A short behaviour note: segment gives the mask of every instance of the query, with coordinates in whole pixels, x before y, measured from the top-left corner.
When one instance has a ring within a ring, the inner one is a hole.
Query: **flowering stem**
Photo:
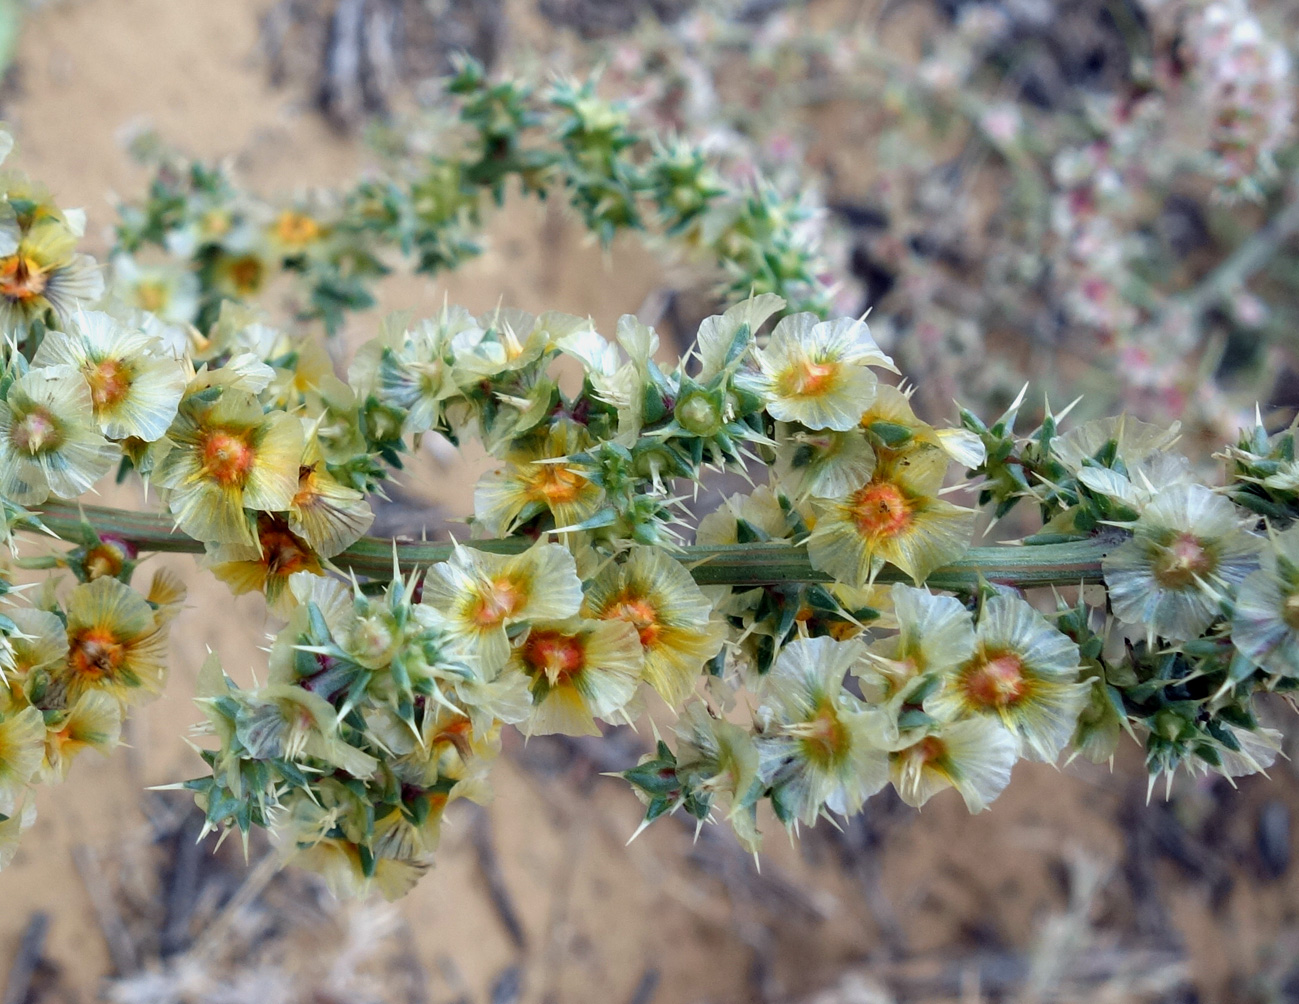
[[[931,573],[925,581],[933,589],[968,592],[977,589],[981,577],[988,582],[1023,588],[1102,583],[1101,561],[1114,542],[1109,539],[1099,539],[1021,547],[981,547],[969,549],[963,557]],[[750,543],[715,547],[688,546],[678,553],[699,584],[752,586],[790,582],[829,582],[831,577],[814,569],[803,546],[777,543]],[[81,543],[84,538],[87,522],[101,535],[114,535],[132,543],[140,552],[204,553],[204,545],[180,532],[166,516],[53,501],[42,506],[41,523],[60,538]],[[391,578],[395,554],[401,570],[408,571],[449,558],[454,545],[442,543],[412,542],[366,537],[331,559],[337,567],[377,579]],[[532,544],[525,537],[465,541],[466,546],[497,553],[518,553]],[[910,581],[906,575],[889,565],[880,572],[877,582]]]

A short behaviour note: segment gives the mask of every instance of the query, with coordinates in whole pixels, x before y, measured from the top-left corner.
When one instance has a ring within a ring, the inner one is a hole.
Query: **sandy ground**
[[[770,956],[776,988],[799,995],[831,982],[841,966],[879,954],[880,931],[855,880],[844,873],[823,839],[796,851],[774,833],[763,861],[769,872],[798,883],[816,910],[782,916],[686,864],[691,844],[685,828],[664,822],[626,849],[640,805],[613,781],[578,785],[529,773],[508,755],[497,770],[498,797],[491,810],[500,858],[527,932],[527,948],[516,950],[488,902],[462,819],[452,821],[438,868],[400,905],[433,980],[429,1000],[453,999],[458,978],[477,1002],[504,967],[523,962],[526,1000],[627,1001],[647,966],[661,970],[660,1002],[750,1000],[755,942]],[[366,161],[357,141],[340,138],[291,95],[270,89],[258,64],[256,28],[263,0],[68,0],[33,14],[23,36],[16,79],[5,113],[20,143],[16,163],[51,186],[64,204],[86,207],[95,251],[107,247],[111,192],[138,193],[144,178],[120,149],[122,127],[145,121],[180,149],[204,157],[233,156],[244,179],[265,193],[352,179]],[[917,815],[907,810],[889,827],[877,855],[883,893],[912,952],[954,952],[973,941],[1023,949],[1041,932],[1043,918],[1067,902],[1059,875],[1061,858],[1087,859],[1108,870],[1121,869],[1126,842],[1115,816],[1144,786],[1135,749],[1112,772],[1088,766],[1055,769],[1025,764],[993,812],[971,819],[951,792]],[[85,759],[61,789],[41,791],[39,819],[14,866],[0,877],[0,960],[8,958],[32,909],[54,914],[47,952],[83,1000],[91,1000],[110,963],[70,852],[79,843],[109,849],[118,834],[139,824],[137,790],[196,774],[198,762],[179,737],[198,716],[190,700],[195,675],[207,648],[218,650],[229,673],[243,679],[265,658],[258,648],[275,626],[259,598],[233,598],[179,557],[170,560],[192,585],[190,607],[174,627],[172,675],[166,696],[135,717],[130,749],[109,760]],[[637,310],[661,278],[659,263],[636,243],[619,243],[608,256],[585,244],[557,212],[515,205],[492,225],[492,251],[447,282],[396,280],[386,286],[386,305],[431,311],[445,295],[477,311],[497,303],[589,313],[608,331],[620,313]],[[1258,971],[1297,920],[1299,870],[1269,884],[1258,876],[1251,840],[1258,811],[1271,798],[1299,813],[1299,784],[1284,765],[1271,783],[1251,778],[1228,806],[1225,867],[1235,883],[1220,905],[1166,862],[1156,866],[1160,898],[1186,948],[1206,1001],[1224,999],[1231,979]],[[454,512],[467,511],[471,476],[429,464],[418,479],[422,493]],[[1103,898],[1100,918],[1119,932],[1132,930],[1133,904],[1118,894]],[[361,335],[374,318],[361,318],[349,335]]]

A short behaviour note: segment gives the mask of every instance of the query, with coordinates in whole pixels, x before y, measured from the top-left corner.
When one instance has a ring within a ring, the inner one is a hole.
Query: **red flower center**
[[[524,644],[522,654],[524,662],[535,671],[544,672],[552,686],[568,679],[583,668],[584,658],[584,647],[578,638],[553,630],[533,630]]]
[[[470,719],[466,717],[457,717],[440,727],[438,731],[431,740],[431,745],[435,748],[448,745],[453,747],[462,759],[467,761],[472,753],[471,741],[472,737],[472,724]]]

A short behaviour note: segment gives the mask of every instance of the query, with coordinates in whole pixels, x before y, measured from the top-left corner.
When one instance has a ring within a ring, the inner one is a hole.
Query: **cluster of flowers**
[[[181,329],[191,323],[206,331],[225,301],[251,302],[277,275],[290,271],[302,277],[302,317],[321,319],[331,333],[340,326],[347,311],[373,306],[372,283],[404,258],[421,274],[449,270],[476,254],[485,204],[500,204],[512,182],[523,194],[567,199],[589,230],[607,244],[619,230],[644,231],[707,264],[719,277],[726,296],[766,290],[782,294],[800,309],[823,310],[826,302],[811,210],[759,183],[725,184],[710,167],[702,150],[682,141],[666,143],[634,128],[626,106],[597,96],[594,83],[557,83],[539,96],[519,81],[490,82],[478,65],[468,60],[446,85],[447,103],[456,109],[453,122],[430,143],[436,154],[407,155],[389,176],[366,179],[347,192],[324,192],[288,205],[274,206],[239,188],[225,170],[163,156],[146,201],[122,205],[113,260],[114,290],[122,300]]]
[[[50,578],[30,606],[15,607],[0,617],[0,776],[0,869],[9,863],[17,851],[20,834],[35,821],[34,784],[61,782],[78,755],[91,748],[106,754],[118,746],[124,716],[131,705],[158,694],[166,676],[168,628],[184,599],[184,586],[168,572],[157,572],[144,596],[127,585],[135,565],[122,541],[95,540],[67,557],[80,580],[60,602]]]
[[[976,812],[1002,791],[1018,758],[1055,762],[1066,748],[1104,763],[1126,730],[1145,742],[1152,781],[1179,768],[1239,775],[1268,767],[1278,754],[1279,734],[1256,720],[1255,695],[1297,686],[1299,528],[1282,530],[1299,512],[1291,429],[1271,439],[1259,428],[1231,452],[1234,475],[1226,493],[1201,485],[1171,448],[1177,432],[1128,419],[1099,420],[1060,435],[1053,417],[1026,438],[1014,435],[1015,409],[989,427],[967,412],[959,429],[936,429],[916,418],[904,392],[877,379],[892,366],[861,321],[790,314],[756,338],[784,303],[764,294],[703,323],[693,352],[669,372],[656,365],[654,332],[626,317],[612,343],[575,317],[496,311],[480,319],[453,308],[415,326],[394,322],[360,353],[350,375],[367,428],[390,424],[389,447],[430,432],[479,438],[502,463],[477,485],[472,539],[423,570],[414,551],[394,553],[390,584],[380,593],[281,562],[271,539],[249,556],[291,620],[274,645],[268,685],[242,691],[212,667],[202,698],[220,747],[205,754],[213,773],[191,783],[214,826],[272,825],[340,890],[402,893],[428,867],[447,803],[482,796],[503,725],[531,733],[599,734],[599,724],[639,720],[658,699],[680,712],[674,735],[625,775],[647,804],[647,821],[680,807],[702,821],[720,814],[755,851],[761,801],[789,828],[853,810],[889,782],[913,805],[953,786]],[[945,500],[948,470],[955,462],[983,476],[982,502],[1002,516],[1024,498],[1039,504],[1045,525],[1020,560],[1057,568],[1037,581],[978,559],[964,576],[949,571],[968,556],[976,512]],[[682,517],[671,495],[674,479],[701,480],[707,468],[743,469],[756,458],[768,480],[701,520],[691,549],[678,546]],[[1006,583],[1103,582],[1104,601],[1061,604],[1047,616]],[[582,363],[582,390],[565,395],[555,379],[561,357]]]
[[[60,605],[55,583],[1,625],[6,693],[0,712],[0,824],[10,841],[29,817],[31,781],[59,776],[76,748],[114,745],[123,703],[160,685],[166,625],[179,603],[179,587],[164,575],[142,596],[127,585],[140,551],[192,549],[237,592],[260,591],[288,624],[274,639],[266,683],[236,687],[213,658],[200,674],[210,773],[188,782],[213,829],[274,828],[292,857],[325,873],[338,891],[401,894],[428,868],[448,802],[483,797],[503,728],[580,734],[676,709],[675,736],[625,773],[653,819],[678,807],[701,820],[723,815],[755,850],[762,802],[790,829],[852,810],[889,782],[916,806],[950,786],[976,811],[1001,792],[1018,758],[1055,762],[1067,748],[1103,763],[1126,730],[1146,745],[1152,780],[1180,769],[1245,774],[1273,762],[1280,736],[1257,721],[1255,698],[1299,686],[1299,477],[1293,427],[1270,436],[1260,421],[1226,452],[1228,485],[1210,489],[1170,450],[1177,432],[1118,417],[1060,432],[1054,415],[1026,438],[1013,431],[1020,401],[991,426],[965,411],[957,428],[936,428],[916,417],[905,391],[880,380],[895,367],[860,319],[823,320],[765,292],[704,321],[691,350],[670,369],[658,364],[656,333],[628,315],[610,342],[582,318],[497,309],[479,318],[451,306],[421,323],[394,316],[358,354],[344,385],[320,344],[280,333],[231,302],[177,353],[155,317],[119,304],[44,299],[49,282],[0,289],[11,304],[0,420],[0,489],[10,530],[44,526],[81,544],[44,562],[69,569],[80,582]],[[423,435],[479,439],[500,464],[477,485],[470,539],[451,546],[362,540],[372,518],[367,499]],[[970,549],[977,511],[948,501],[953,464],[977,476],[981,503],[1000,518],[1025,499],[1039,506],[1044,528],[1022,548]],[[157,487],[166,513],[154,517],[94,509],[89,526],[66,511],[116,464]],[[698,484],[711,469],[764,477],[699,522],[692,545],[682,483]],[[6,203],[15,215],[15,259],[24,256],[21,235],[70,215],[20,193]],[[1024,591],[1048,585],[1105,587],[1043,613]]]
[[[655,127],[686,135],[778,177],[795,163],[806,187],[806,162],[823,163],[828,199],[851,210],[826,226],[838,251],[839,310],[860,310],[843,299],[861,288],[849,274],[849,257],[883,318],[876,331],[919,382],[925,403],[938,407],[955,395],[1005,401],[1023,379],[1024,339],[1045,364],[1031,378],[1049,382],[1063,366],[1082,371],[1092,399],[1154,419],[1180,417],[1214,439],[1229,436],[1275,363],[1257,351],[1240,393],[1202,377],[1216,364],[1211,333],[1275,334],[1280,342],[1286,329],[1267,307],[1268,285],[1245,286],[1271,256],[1256,254],[1248,270],[1212,271],[1239,245],[1240,197],[1274,208],[1294,197],[1275,165],[1294,144],[1294,85],[1280,11],[1239,0],[1145,0],[1109,22],[1108,81],[1091,81],[1045,97],[1024,85],[1035,60],[1071,46],[1086,13],[1053,27],[1050,4],[1037,12],[993,2],[962,4],[950,27],[927,26],[918,62],[879,40],[906,18],[858,19],[816,29],[812,19],[781,9],[757,25],[706,5],[668,27],[651,23],[594,58],[608,60],[612,85],[632,97]],[[855,121],[869,123],[872,156],[866,164],[827,148],[824,132],[852,129]],[[1193,288],[1200,275],[1230,278],[1221,288]]]

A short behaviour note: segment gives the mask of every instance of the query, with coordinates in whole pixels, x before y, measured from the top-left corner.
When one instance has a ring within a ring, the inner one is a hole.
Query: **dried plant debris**
[[[1084,93],[1110,92],[1131,82],[1133,59],[1151,50],[1148,22],[1143,4],[1130,0],[1010,0],[990,3],[980,0],[977,12],[1004,17],[1007,29],[999,45],[988,54],[991,61],[1001,66],[1018,85],[1021,99],[1043,108],[1061,108],[1076,104]],[[955,22],[977,6],[972,0],[935,0],[936,7]]]
[[[414,955],[410,935],[395,909],[378,901],[342,903],[327,892],[321,882],[297,870],[279,870],[276,851],[254,840],[248,866],[234,840],[212,853],[212,838],[196,844],[203,817],[174,799],[154,798],[150,806],[151,830],[122,841],[109,857],[82,847],[78,855],[117,974],[104,987],[103,998],[113,1004],[311,1004],[352,1001],[374,1004],[413,1004],[427,1000],[428,977]],[[10,970],[4,1004],[28,1004],[69,999],[54,967],[40,956],[48,917],[36,913]]]
[[[1037,941],[1026,954],[985,950],[964,952],[952,950],[845,970],[831,987],[799,1000],[799,1004],[904,1004],[912,1002],[1011,1000],[1022,1002],[1071,1001],[1158,1002],[1182,1000],[1191,988],[1185,958],[1175,949],[1145,945],[1097,925],[1101,895],[1114,879],[1095,859],[1076,851],[1066,858],[1071,897],[1065,910],[1049,917],[1040,926]]]
[[[571,29],[586,39],[601,38],[633,31],[643,18],[652,17],[666,24],[673,23],[697,5],[697,0],[538,0],[537,9],[555,25]]]
[[[502,45],[505,23],[504,0],[277,0],[262,19],[262,47],[272,82],[313,92],[316,105],[331,123],[344,131],[358,127],[368,116],[390,112],[401,88],[451,72],[453,55],[466,52],[490,67],[494,62]]]

